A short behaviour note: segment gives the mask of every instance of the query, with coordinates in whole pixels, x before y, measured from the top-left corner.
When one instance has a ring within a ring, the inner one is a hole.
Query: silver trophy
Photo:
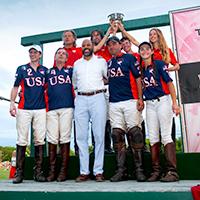
[[[110,22],[111,25],[114,21],[114,26],[118,26],[118,22],[122,22],[124,15],[125,14],[119,13],[113,13],[109,15],[108,14],[108,18]]]

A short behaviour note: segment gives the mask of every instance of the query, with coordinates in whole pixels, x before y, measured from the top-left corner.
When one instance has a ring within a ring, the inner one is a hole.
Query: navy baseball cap
[[[148,45],[151,49],[152,47],[152,46],[149,42],[145,41],[141,43],[140,43],[138,47],[139,51],[142,45]]]
[[[109,37],[106,43],[106,45],[108,45],[110,41],[115,42],[121,43],[119,38],[115,36],[110,36],[112,37]]]

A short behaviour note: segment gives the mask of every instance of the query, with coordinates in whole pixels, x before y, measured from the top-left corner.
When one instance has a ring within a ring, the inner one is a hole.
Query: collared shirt
[[[45,76],[47,69],[47,68],[41,65],[38,66],[36,71],[29,65],[31,64],[24,64],[26,65],[19,66],[17,69],[15,77],[14,87],[18,87],[21,86],[20,100],[19,103],[18,108],[23,109],[33,110],[34,109],[41,109],[45,108],[44,90],[45,80]]]
[[[119,56],[115,57],[108,61],[108,68],[109,96],[109,101],[112,102],[117,102],[124,101],[132,99],[138,99],[138,91],[137,86],[136,79],[140,77],[140,74],[138,69],[139,63],[135,57],[130,54],[125,54],[121,53]]]
[[[143,94],[144,100],[150,100],[155,99],[164,95],[169,94],[169,90],[166,90],[166,84],[172,81],[172,80],[169,75],[169,74],[166,70],[167,66],[166,65],[163,61],[157,60],[155,60],[153,64],[155,65],[154,68],[152,64],[147,67],[146,70],[144,67],[143,70],[143,76],[142,80],[143,86]]]
[[[82,48],[80,47],[76,47],[68,48],[68,49],[64,47],[64,48],[67,52],[68,54],[68,58],[65,64],[65,68],[66,67],[68,68],[73,67],[75,61],[81,58],[82,56]],[[56,66],[56,62],[54,58],[54,62],[53,66],[55,67]]]
[[[89,60],[82,58],[78,60],[74,63],[73,74],[73,82],[75,90],[77,87],[78,92],[92,92],[98,90],[104,89],[104,85],[103,78],[107,78],[107,65],[106,61],[102,58],[96,57],[98,56],[93,55],[91,59]]]
[[[74,106],[74,92],[72,84],[72,73],[73,69],[71,68],[67,68],[63,67],[63,68],[59,70],[57,67],[53,67],[47,71],[46,80],[47,89],[46,92],[46,99],[47,111],[63,108],[73,108]]]

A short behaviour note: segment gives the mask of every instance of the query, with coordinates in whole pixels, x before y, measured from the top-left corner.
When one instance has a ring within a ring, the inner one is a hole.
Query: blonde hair
[[[160,52],[162,56],[162,60],[166,63],[169,64],[171,61],[170,55],[169,48],[163,35],[160,29],[156,28],[152,28],[149,32],[149,33],[154,30],[157,34],[158,38],[158,45]],[[150,42],[152,45],[153,47],[153,44],[150,40]]]

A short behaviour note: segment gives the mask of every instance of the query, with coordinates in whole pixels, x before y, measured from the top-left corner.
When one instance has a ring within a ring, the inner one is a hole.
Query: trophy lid
[[[124,15],[123,13],[113,13],[109,15],[108,16],[109,20],[113,21],[114,20],[121,20],[122,22]]]

